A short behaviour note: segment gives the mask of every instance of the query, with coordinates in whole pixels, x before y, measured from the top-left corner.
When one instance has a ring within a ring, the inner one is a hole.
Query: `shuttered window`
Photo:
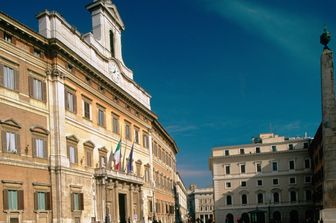
[[[34,157],[43,158],[47,158],[48,156],[47,146],[47,142],[46,139],[42,138],[35,138],[37,137],[33,138],[33,155]]]
[[[14,69],[8,66],[0,64],[0,85],[4,87],[9,89],[18,91],[19,87],[19,76],[17,70]]]
[[[74,211],[84,210],[84,202],[83,193],[72,193],[71,196],[71,210]]]
[[[51,210],[51,199],[50,192],[44,192],[38,191],[34,193],[34,209],[37,210]]]
[[[65,90],[65,108],[66,110],[71,112],[73,113],[77,113],[77,100],[75,92],[67,88]]]
[[[43,81],[39,79],[35,78],[31,76],[28,77],[29,83],[29,93],[30,97],[31,97],[38,100],[46,102],[46,83]]]
[[[2,148],[3,152],[11,153],[20,154],[20,136],[16,132],[10,131],[2,131]]]
[[[24,208],[24,200],[23,191],[21,190],[10,190],[5,189],[7,190],[3,190],[3,209],[6,210],[23,210]]]

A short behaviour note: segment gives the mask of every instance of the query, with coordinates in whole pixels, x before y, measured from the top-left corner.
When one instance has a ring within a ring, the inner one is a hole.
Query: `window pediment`
[[[88,147],[93,149],[95,146],[93,142],[89,140],[85,142],[84,141],[84,145],[83,143],[84,147]]]
[[[13,119],[6,119],[8,120],[0,121],[0,122],[3,126],[4,125],[16,128],[21,129],[21,126],[17,123],[19,122],[17,122]]]
[[[275,188],[271,190],[272,193],[277,192],[281,192],[281,189],[277,188]]]
[[[99,148],[98,149],[99,152],[103,153],[107,153],[108,151],[104,145],[103,147]]]
[[[66,139],[72,142],[77,143],[79,142],[79,139],[74,135],[69,135],[71,136],[66,136]]]
[[[34,126],[30,128],[30,131],[34,133],[37,133],[45,135],[49,135],[49,131],[46,129],[40,126]]]
[[[243,190],[238,193],[240,194],[249,194],[249,191],[245,190]]]

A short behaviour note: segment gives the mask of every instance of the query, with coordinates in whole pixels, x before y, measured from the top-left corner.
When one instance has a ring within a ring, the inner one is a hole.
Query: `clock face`
[[[114,82],[119,83],[120,83],[121,79],[121,74],[119,68],[115,62],[111,61],[109,64],[109,71],[110,77]]]

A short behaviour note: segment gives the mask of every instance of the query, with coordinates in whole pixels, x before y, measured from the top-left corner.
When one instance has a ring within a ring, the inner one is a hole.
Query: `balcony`
[[[144,180],[143,177],[139,177],[133,174],[129,174],[125,172],[121,171],[117,171],[111,170],[104,168],[95,168],[94,175],[97,178],[104,178],[117,180],[132,183],[142,185],[144,184]]]

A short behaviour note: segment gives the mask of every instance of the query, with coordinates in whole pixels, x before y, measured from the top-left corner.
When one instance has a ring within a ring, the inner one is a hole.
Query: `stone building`
[[[124,63],[121,50],[121,34],[124,29],[124,25],[116,7],[110,0],[95,0],[86,6],[92,16],[92,32],[82,35],[57,12],[44,11],[37,16],[39,25],[38,34],[19,22],[0,12],[0,129],[1,133],[0,170],[0,200],[0,222],[20,223],[25,222],[118,222],[125,223],[129,218],[131,222],[147,221],[156,215],[165,222],[174,222],[174,198],[173,185],[175,181],[177,145],[158,121],[158,117],[151,111],[150,102],[151,96],[134,81],[132,72]],[[159,156],[154,156],[152,148],[156,141],[160,147]],[[156,209],[155,204],[161,204],[160,208]]]
[[[176,218],[175,222],[187,222],[188,218],[187,199],[188,196],[187,191],[183,182],[182,178],[181,178],[179,173],[177,171],[176,176],[176,181],[175,185],[176,191],[175,212]]]
[[[334,64],[333,51],[328,46],[330,39],[330,33],[325,30],[320,37],[320,41],[324,46],[321,57],[320,66],[321,64],[321,82],[322,116],[322,121],[316,133],[313,141],[309,149],[313,164],[313,184],[314,188],[315,220],[320,220],[324,222],[336,222],[336,166],[335,162],[336,156],[336,105],[335,98],[334,75]]]
[[[214,202],[213,191],[214,191],[212,187],[204,188],[199,188],[198,189],[196,185],[191,185],[189,190],[188,191],[188,207],[189,217],[192,222],[201,222],[205,223],[209,221],[207,220],[214,219]]]
[[[231,223],[239,221],[242,222],[256,222],[260,223],[269,222],[286,222],[291,223],[302,222],[307,219],[311,218],[312,209],[313,205],[312,200],[312,179],[311,160],[309,156],[308,147],[311,139],[305,138],[287,138],[269,133],[271,134],[260,134],[259,137],[254,138],[252,144],[218,147],[213,149],[209,162],[213,177],[214,189],[214,198],[215,206],[214,210],[216,222]]]

